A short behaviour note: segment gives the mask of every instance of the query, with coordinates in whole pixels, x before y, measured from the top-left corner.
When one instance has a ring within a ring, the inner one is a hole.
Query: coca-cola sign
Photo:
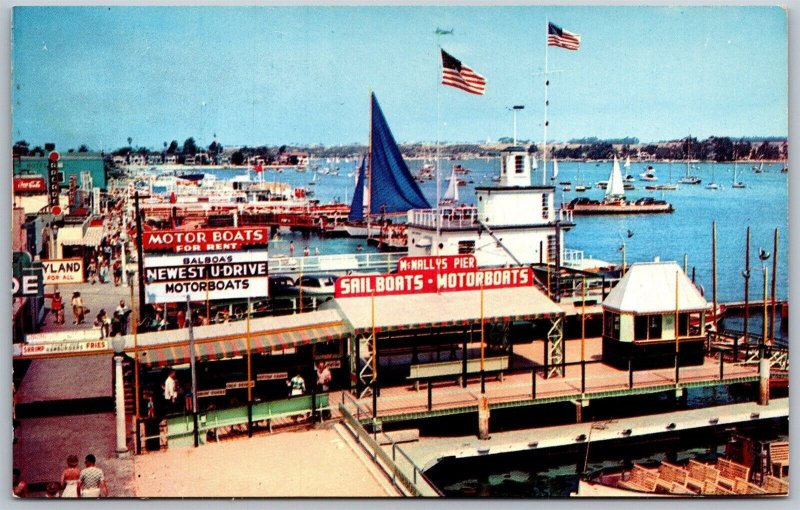
[[[43,177],[18,177],[14,179],[14,192],[42,192],[46,191],[45,181]]]

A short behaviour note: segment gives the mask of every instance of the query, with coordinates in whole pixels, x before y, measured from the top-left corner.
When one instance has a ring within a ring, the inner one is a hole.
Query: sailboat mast
[[[368,239],[370,234],[371,214],[371,207],[372,187],[371,183],[372,175],[372,134],[374,119],[374,96],[371,92],[370,109],[370,126],[368,144],[367,164],[366,168],[367,174],[367,193],[368,191],[367,200],[367,237]]]

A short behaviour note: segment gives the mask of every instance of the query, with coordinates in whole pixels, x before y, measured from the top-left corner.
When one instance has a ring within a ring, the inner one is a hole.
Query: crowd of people
[[[78,468],[78,455],[68,455],[67,460],[67,467],[62,471],[59,481],[52,481],[46,484],[45,489],[46,498],[92,498],[109,497],[110,493],[103,470],[96,466],[96,458],[92,453],[85,456],[83,469]],[[22,478],[21,468],[13,467],[12,495],[17,498],[26,498],[30,496],[30,489],[28,485]]]

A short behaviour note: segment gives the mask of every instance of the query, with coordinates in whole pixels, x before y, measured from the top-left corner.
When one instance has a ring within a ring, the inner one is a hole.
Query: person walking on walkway
[[[55,324],[60,325],[64,325],[64,306],[63,299],[59,292],[55,291],[51,298],[51,310],[54,316],[55,320]]]
[[[97,271],[97,267],[96,263],[93,258],[89,263],[87,270],[87,274],[88,278],[92,285],[96,284]]]
[[[74,292],[71,301],[74,319],[73,324],[82,324],[84,321],[85,308],[80,292]]]
[[[77,487],[77,493],[79,498],[100,498],[102,493],[107,498],[109,495],[109,490],[104,477],[104,472],[95,465],[96,459],[93,454],[88,454],[85,459],[85,469],[81,470]]]
[[[122,271],[121,261],[118,259],[114,262],[112,270],[114,283],[115,286],[119,286],[121,281]]]
[[[61,496],[63,498],[78,498],[77,487],[80,477],[81,471],[78,467],[78,459],[77,455],[69,455],[67,458],[67,463],[68,465],[62,473],[60,481],[60,486],[62,491]]]
[[[129,323],[129,317],[131,313],[131,309],[127,307],[124,300],[120,300],[118,307],[116,309],[116,313],[119,314],[120,320],[120,325],[121,329],[120,332],[122,335],[127,335]]]

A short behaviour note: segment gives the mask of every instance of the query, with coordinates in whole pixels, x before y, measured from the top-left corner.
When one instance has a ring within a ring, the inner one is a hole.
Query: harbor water
[[[758,258],[759,247],[772,254],[766,262],[769,287],[772,278],[773,234],[776,228],[779,234],[777,298],[788,298],[788,174],[779,172],[784,164],[764,164],[762,173],[755,173],[748,163],[738,163],[737,178],[747,186],[743,189],[732,189],[734,164],[698,163],[692,165],[691,174],[703,179],[700,185],[679,185],[677,191],[647,191],[638,176],[646,167],[645,163],[633,163],[628,173],[634,176],[636,189],[626,192],[627,199],[652,197],[670,202],[676,210],[670,214],[598,216],[575,216],[575,227],[566,234],[566,248],[584,251],[584,256],[622,264],[622,243],[625,242],[627,262],[650,261],[657,257],[662,261],[673,260],[683,266],[684,256],[688,259],[687,273],[691,276],[694,269],[696,280],[704,287],[707,300],[712,301],[712,221],[717,225],[717,301],[743,301],[746,227],[751,227],[751,257],[750,300],[760,300],[763,295],[762,262]],[[265,172],[263,179],[313,189],[321,204],[336,201],[349,204],[355,184],[356,161],[329,162],[316,160],[305,173],[287,169],[284,173]],[[579,196],[600,200],[605,192],[594,185],[608,179],[613,164],[609,162],[559,162],[559,174],[555,180],[546,180],[556,186],[556,203],[565,203]],[[459,188],[460,201],[474,205],[476,186],[491,186],[493,176],[499,175],[499,158],[442,161],[441,189],[445,190],[452,165],[459,164],[470,170],[460,177],[467,182]],[[271,256],[289,254],[289,241],[294,241],[296,255],[308,246],[312,254],[318,249],[321,255],[354,252],[360,244],[364,251],[374,251],[361,239],[325,239],[296,233],[282,236],[270,245]],[[647,163],[653,166],[659,179],[656,184],[676,182],[686,171],[685,163]],[[436,184],[434,179],[419,184],[430,204],[436,202]],[[228,179],[247,173],[246,169],[213,170],[218,179]],[[412,160],[407,162],[412,173],[416,173],[425,161]],[[541,167],[533,173],[532,185],[541,185]],[[571,181],[573,192],[564,192],[558,182]],[[581,183],[590,188],[584,193],[574,192],[574,186]],[[712,191],[704,187],[713,179],[721,188]],[[337,171],[338,175],[315,173],[315,169]]]

